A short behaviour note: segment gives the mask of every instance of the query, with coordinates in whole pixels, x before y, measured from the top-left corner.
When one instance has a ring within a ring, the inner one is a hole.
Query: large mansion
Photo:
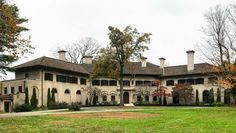
[[[66,103],[79,102],[85,105],[88,94],[87,92],[89,87],[95,87],[101,90],[101,94],[97,97],[99,102],[106,102],[115,101],[119,103],[120,88],[119,87],[119,80],[104,78],[95,79],[89,82],[89,76],[92,70],[92,56],[84,56],[84,64],[76,64],[66,61],[65,56],[65,51],[59,51],[59,59],[45,57],[41,57],[14,67],[15,71],[15,79],[2,81],[0,83],[0,111],[11,112],[13,108],[17,105],[23,104],[25,101],[25,89],[28,88],[29,96],[31,99],[33,87],[36,89],[36,95],[38,99],[38,106],[47,106],[47,98],[48,88],[55,90],[55,98],[56,102],[68,102]],[[160,57],[160,65],[153,64],[144,60],[140,62],[130,62],[132,68],[125,66],[124,73],[124,83],[123,81],[124,89],[124,103],[129,104],[137,102],[141,99],[139,92],[142,87],[149,91],[142,100],[149,102],[149,103],[156,102],[158,98],[152,94],[158,88],[152,84],[157,80],[161,81],[161,85],[167,88],[167,93],[171,93],[175,84],[190,83],[194,90],[194,96],[197,88],[199,92],[199,102],[205,102],[204,98],[209,94],[209,90],[213,88],[215,93],[220,86],[211,82],[211,79],[217,79],[211,65],[206,63],[194,64],[194,51],[187,51],[187,61],[185,65],[173,66],[165,67],[165,59]],[[169,104],[178,102],[175,97],[169,96],[171,97],[167,97],[167,103]],[[222,89],[221,101],[223,101],[223,94],[224,90]],[[195,98],[193,98],[194,103]]]

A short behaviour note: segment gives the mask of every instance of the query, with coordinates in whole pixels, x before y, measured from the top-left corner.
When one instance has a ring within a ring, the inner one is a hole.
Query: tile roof
[[[88,74],[90,73],[78,64],[72,63],[65,61],[57,59],[47,57],[43,56],[43,57],[38,58],[34,60],[21,64],[14,67],[13,68],[17,70],[18,69],[30,67],[35,66],[42,66],[46,67],[55,68],[59,69],[64,70],[75,72],[86,74]]]

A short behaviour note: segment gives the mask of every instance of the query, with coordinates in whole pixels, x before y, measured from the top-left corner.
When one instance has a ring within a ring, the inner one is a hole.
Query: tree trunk
[[[120,106],[124,106],[124,102],[123,95],[124,94],[123,89],[123,72],[124,64],[121,63],[120,66]]]

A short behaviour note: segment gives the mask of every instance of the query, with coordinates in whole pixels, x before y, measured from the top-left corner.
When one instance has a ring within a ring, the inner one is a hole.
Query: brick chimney
[[[191,50],[190,50],[186,52],[187,54],[187,70],[189,71],[193,71],[194,69],[194,55],[195,51]]]
[[[83,59],[84,59],[83,63],[86,64],[92,64],[92,60],[93,56],[84,56]]]
[[[58,50],[58,55],[60,60],[66,61],[65,55],[66,51],[64,50],[60,50],[59,52]]]

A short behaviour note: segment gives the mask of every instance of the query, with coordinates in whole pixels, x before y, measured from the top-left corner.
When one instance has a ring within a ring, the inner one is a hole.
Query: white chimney
[[[62,50],[60,50],[59,52],[58,50],[59,59],[65,61],[66,61],[65,55],[66,51]]]
[[[159,57],[160,63],[160,68],[163,69],[165,64],[165,58],[161,57],[160,59]]]
[[[189,71],[193,71],[194,69],[194,55],[195,51],[191,50],[190,50],[186,52],[187,54],[187,70]]]
[[[83,57],[84,61],[83,63],[86,64],[92,64],[92,60],[93,56],[85,56]]]
[[[147,58],[145,57],[144,56],[141,60],[141,65],[142,67],[146,67],[147,65],[147,61],[146,63]]]

